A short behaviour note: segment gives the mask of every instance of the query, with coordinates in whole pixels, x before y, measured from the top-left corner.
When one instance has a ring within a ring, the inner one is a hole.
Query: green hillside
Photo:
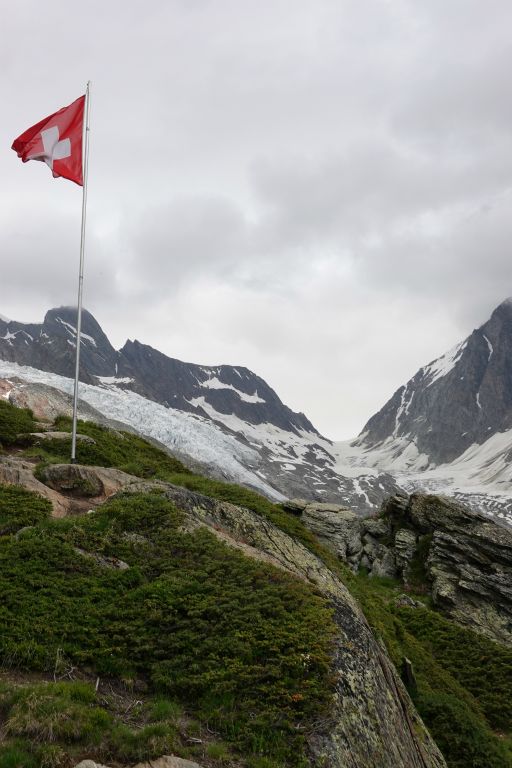
[[[50,520],[50,503],[16,486],[0,487],[0,768],[71,766],[86,756],[108,764],[126,765],[170,753],[192,758],[207,766],[226,765],[266,768],[307,765],[306,737],[327,714],[332,686],[330,663],[336,630],[328,603],[314,588],[268,564],[248,558],[203,528],[186,529],[182,512],[158,492],[118,495],[88,515]],[[507,768],[512,766],[511,728],[512,716],[512,652],[446,620],[429,608],[399,607],[400,584],[352,575],[295,517],[251,491],[192,474],[176,460],[135,435],[110,431],[92,423],[80,423],[79,431],[94,438],[95,444],[78,443],[79,463],[115,467],[143,478],[159,479],[250,508],[302,542],[340,576],[362,606],[372,628],[382,638],[398,670],[407,656],[416,676],[408,691],[451,768]],[[41,469],[49,463],[68,461],[69,440],[45,441],[43,446],[16,445],[16,434],[32,431],[31,415],[0,401],[0,442],[6,451],[20,450]],[[56,428],[69,431],[69,420],[59,419]]]

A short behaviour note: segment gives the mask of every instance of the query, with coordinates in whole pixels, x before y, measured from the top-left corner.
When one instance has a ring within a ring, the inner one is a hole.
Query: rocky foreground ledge
[[[434,605],[456,622],[503,644],[512,646],[512,531],[444,497],[416,493],[410,496],[395,495],[386,502],[379,517],[362,519],[346,508],[334,505],[309,503],[299,500],[289,501],[286,506],[289,510],[301,516],[303,523],[319,537],[323,544],[332,550],[355,571],[363,567],[371,575],[402,579],[406,588],[428,592]]]

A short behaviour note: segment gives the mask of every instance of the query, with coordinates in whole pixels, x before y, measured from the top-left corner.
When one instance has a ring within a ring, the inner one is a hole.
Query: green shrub
[[[398,608],[393,601],[403,587],[361,576],[347,582],[352,592],[362,604],[368,621],[378,636],[382,638],[397,668],[401,668],[404,657],[412,661],[417,685],[410,693],[423,719],[443,753],[449,768],[495,768],[512,768],[512,755],[501,738],[490,729],[502,727],[507,734],[511,732],[511,651],[452,622],[428,608]],[[450,747],[451,712],[456,719],[455,750]],[[487,749],[490,763],[481,762],[482,756]]]
[[[157,697],[152,703],[150,709],[149,718],[151,722],[169,721],[175,723],[182,714],[183,711],[181,706],[174,701],[161,697]]]
[[[27,491],[19,486],[5,485],[0,485],[0,535],[13,533],[24,527],[35,525],[49,517],[52,508],[50,502],[37,494]]]
[[[35,743],[49,744],[54,742],[98,744],[104,732],[109,728],[111,720],[107,712],[95,705],[94,689],[82,683],[43,684],[19,688],[12,698],[4,727],[7,734],[13,737],[24,737]]]
[[[120,723],[114,728],[105,747],[106,752],[120,761],[136,763],[154,759],[163,755],[175,753],[180,750],[178,735],[176,729],[168,724],[160,723],[151,724],[136,730],[132,730],[127,725]]]
[[[29,409],[17,408],[7,401],[0,399],[0,445],[9,446],[16,444],[20,442],[19,436],[32,432],[36,429],[32,413]]]
[[[459,626],[433,611],[402,608],[396,612],[408,632],[429,649],[433,659],[451,674],[477,701],[491,726],[497,729],[510,730],[512,725],[512,649],[507,648],[469,630]]]
[[[510,755],[503,744],[493,735],[488,727],[463,703],[452,696],[444,694],[422,694],[416,702],[420,714],[427,723],[432,735],[442,752],[450,768],[504,768],[510,764]]]
[[[40,762],[35,755],[30,743],[20,740],[3,740],[0,744],[0,768],[39,768]]]
[[[226,743],[247,754],[253,751],[297,765],[303,753],[302,729],[321,715],[329,702],[331,689],[330,668],[334,628],[329,605],[311,587],[273,567],[251,560],[224,544],[203,528],[188,533],[181,529],[182,514],[160,494],[118,496],[87,517],[45,522],[18,540],[11,538],[0,541],[0,662],[30,669],[53,670],[59,652],[73,664],[91,667],[100,675],[122,678],[146,677],[155,691],[176,701],[221,733]],[[34,699],[24,700],[10,716],[9,733],[37,739],[49,737],[45,718],[50,711],[53,730],[64,743],[90,730],[108,728],[93,706],[68,698],[61,705],[38,694]],[[124,730],[109,735],[112,753],[126,745],[126,754],[119,759],[137,761],[164,748],[171,749],[176,729],[170,718],[150,724],[135,737],[123,738]],[[131,565],[125,572],[108,568],[76,552],[75,548],[121,558]],[[77,731],[59,718],[65,709],[76,712]]]

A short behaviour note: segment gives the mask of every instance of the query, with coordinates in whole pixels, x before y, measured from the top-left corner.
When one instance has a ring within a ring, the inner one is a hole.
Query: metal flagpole
[[[86,224],[87,187],[88,175],[89,135],[90,87],[91,83],[88,80],[86,88],[84,108],[83,145],[83,186],[82,209],[80,254],[78,298],[76,347],[76,358],[74,390],[71,459],[71,463],[76,463],[76,438],[77,426],[78,392],[80,357],[81,325],[83,285],[84,261],[85,236]]]

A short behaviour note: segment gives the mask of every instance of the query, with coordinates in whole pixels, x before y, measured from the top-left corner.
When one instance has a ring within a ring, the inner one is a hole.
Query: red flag
[[[30,160],[38,160],[46,162],[52,171],[54,178],[63,177],[83,186],[82,153],[82,142],[85,96],[81,96],[76,101],[44,119],[24,132],[13,142],[12,147],[24,163]]]

